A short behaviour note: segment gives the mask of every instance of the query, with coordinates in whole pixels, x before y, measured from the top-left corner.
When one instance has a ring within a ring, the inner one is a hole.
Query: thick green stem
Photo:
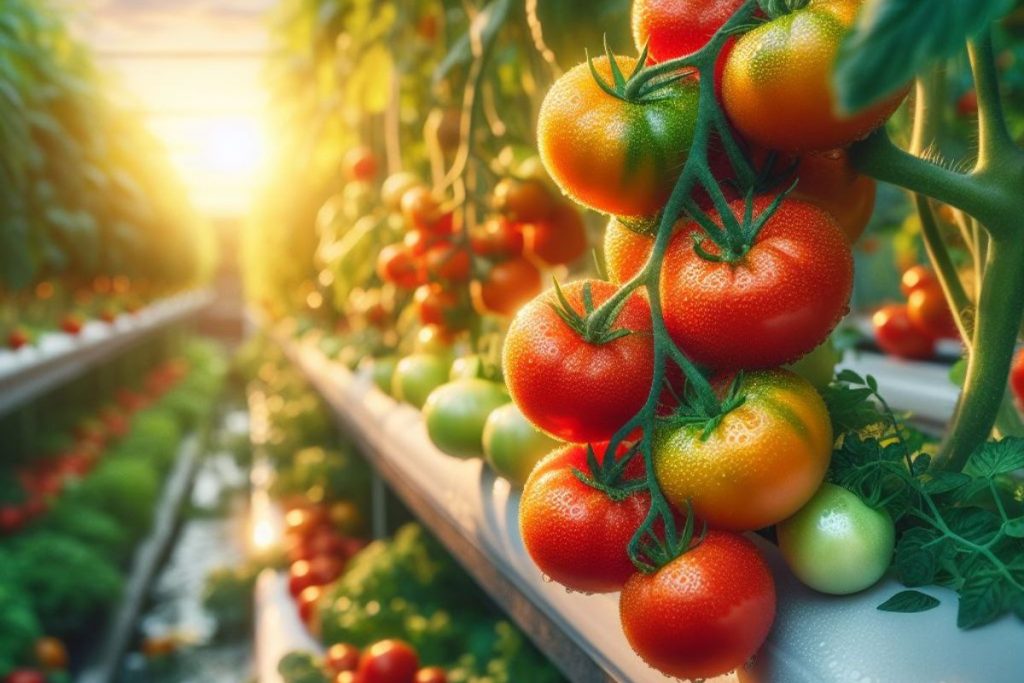
[[[954,471],[961,470],[974,450],[989,437],[1004,397],[1015,344],[1024,310],[1024,240],[1010,238],[993,240],[979,298],[978,315],[975,326],[972,352],[969,358],[964,387],[946,439],[937,459],[941,467]]]
[[[980,173],[987,168],[1001,165],[1019,152],[1014,143],[1005,120],[999,89],[998,76],[994,55],[991,31],[987,30],[968,43],[968,52],[975,83],[978,105],[979,145],[977,164],[977,169]]]

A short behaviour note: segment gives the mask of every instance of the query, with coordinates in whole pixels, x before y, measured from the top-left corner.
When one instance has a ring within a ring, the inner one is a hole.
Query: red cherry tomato
[[[383,248],[378,256],[377,271],[382,280],[389,282],[403,289],[413,289],[422,283],[422,273],[416,258],[403,244],[393,244]]]
[[[385,640],[373,644],[363,652],[357,672],[357,680],[361,683],[413,683],[414,677],[419,668],[419,662],[417,654],[411,646],[400,640]]]
[[[586,253],[588,244],[586,228],[581,215],[572,205],[561,203],[555,207],[547,219],[528,224],[523,229],[526,251],[543,265],[552,266],[572,263]]]
[[[425,284],[416,289],[414,296],[414,300],[419,318],[424,325],[437,325],[449,327],[459,302],[458,297],[453,293],[436,284]]]
[[[454,246],[449,242],[441,242],[427,250],[424,258],[428,276],[432,279],[438,279],[454,283],[461,283],[469,280],[471,272],[471,259],[470,254],[466,249]]]
[[[901,290],[904,295],[909,297],[912,292],[919,288],[924,288],[939,287],[939,283],[932,269],[927,266],[921,265],[917,265],[910,268],[903,273],[901,280]]]
[[[495,260],[503,260],[519,256],[523,253],[524,245],[524,237],[519,225],[503,217],[497,217],[489,220],[481,227],[471,232],[471,244],[474,253]]]
[[[542,284],[540,271],[534,265],[524,258],[516,258],[494,264],[486,276],[480,280],[474,280],[471,284],[471,294],[474,307],[479,313],[509,317],[513,315],[527,302],[541,292]]]
[[[427,667],[419,670],[415,675],[413,683],[447,683],[447,674],[445,670],[439,667]]]
[[[358,147],[350,150],[346,153],[342,163],[346,175],[350,180],[365,181],[372,181],[378,172],[378,163],[373,151],[366,147]]]
[[[323,586],[307,586],[299,595],[297,599],[297,607],[300,618],[305,624],[310,624],[315,614],[316,607],[324,591]]]
[[[935,340],[921,332],[912,324],[906,305],[888,305],[876,311],[872,318],[876,342],[882,350],[891,355],[902,358],[921,360],[933,358],[935,354]]]
[[[337,643],[329,647],[326,654],[325,662],[328,668],[335,674],[347,671],[355,671],[358,667],[361,654],[359,648],[351,644],[345,643]]]
[[[938,285],[929,287],[920,287],[911,292],[908,298],[907,311],[911,322],[921,333],[936,339],[959,339],[960,335],[954,317],[943,292]]]

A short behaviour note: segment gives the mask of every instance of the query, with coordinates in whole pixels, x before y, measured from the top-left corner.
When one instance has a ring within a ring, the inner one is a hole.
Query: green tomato
[[[892,559],[895,543],[894,525],[888,514],[871,508],[852,492],[833,484],[825,483],[810,501],[794,515],[777,526],[778,543],[784,559],[797,578],[810,587],[824,593],[844,595],[861,591],[875,584],[886,572]]]
[[[842,357],[829,336],[823,343],[799,360],[784,367],[802,377],[820,391],[828,387],[835,375],[835,368]]]
[[[423,354],[413,354],[400,360],[396,366],[392,380],[391,393],[397,400],[408,402],[418,408],[422,408],[424,403],[431,392],[448,380],[449,366],[447,359],[435,355]]]
[[[560,442],[539,430],[528,421],[514,403],[509,403],[494,410],[487,419],[483,433],[483,447],[485,459],[495,472],[506,479],[514,486],[522,487],[538,461],[560,445]]]
[[[360,363],[360,369],[368,368],[373,382],[378,389],[386,394],[390,394],[392,390],[392,382],[396,367],[398,363],[398,358],[394,356],[383,356],[385,357],[374,358],[368,357],[363,359]]]
[[[454,457],[467,458],[483,456],[483,433],[486,420],[492,411],[508,402],[509,398],[506,389],[502,384],[474,378],[458,380],[439,387],[430,394],[423,408],[428,434],[435,445],[442,451]]]
[[[478,355],[471,355],[457,358],[453,363],[450,374],[451,381],[456,381],[462,379],[466,379],[479,378],[483,376],[484,364],[483,359]]]

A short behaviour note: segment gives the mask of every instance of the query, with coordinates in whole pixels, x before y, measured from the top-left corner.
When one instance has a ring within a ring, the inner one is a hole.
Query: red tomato
[[[445,670],[439,667],[429,667],[421,669],[416,673],[413,683],[447,683],[447,674]]]
[[[971,118],[977,116],[978,110],[978,100],[976,91],[972,89],[967,91],[957,100],[956,107],[958,116],[962,118]]]
[[[314,578],[311,571],[310,561],[306,560],[299,560],[291,565],[289,572],[289,591],[293,598],[297,598],[305,589],[315,584]]]
[[[453,317],[457,310],[459,301],[456,295],[437,284],[425,284],[416,289],[414,296],[414,301],[417,307],[418,316],[424,325],[439,325],[449,327]]]
[[[550,266],[568,264],[578,259],[586,253],[588,245],[586,227],[580,214],[574,207],[566,203],[559,203],[547,219],[528,224],[523,229],[526,251],[543,265]]]
[[[469,251],[463,248],[457,247],[448,242],[442,242],[428,249],[425,255],[425,263],[428,276],[433,279],[438,279],[454,283],[461,283],[469,280],[471,272],[471,259]]]
[[[384,640],[374,644],[364,651],[361,657],[357,673],[357,678],[360,683],[413,683],[414,677],[419,668],[419,662],[417,654],[411,646],[400,640]]]
[[[502,260],[519,256],[523,253],[524,245],[523,233],[518,225],[503,217],[489,219],[482,227],[475,230],[471,233],[471,245],[474,253],[496,260]]]
[[[330,584],[340,576],[344,569],[344,563],[340,558],[329,556],[322,555],[313,557],[309,562],[309,568],[310,578],[312,585],[323,586]]]
[[[936,339],[959,339],[960,335],[954,317],[943,292],[939,285],[928,287],[919,287],[912,291],[908,299],[907,310],[910,321],[921,333]]]
[[[359,147],[349,150],[345,155],[342,162],[345,173],[349,180],[366,181],[372,181],[378,172],[378,163],[376,158],[371,149],[367,147]]]
[[[671,336],[693,361],[714,368],[772,368],[794,361],[819,346],[846,313],[853,283],[853,260],[849,244],[835,220],[820,207],[787,198],[767,222],[748,251],[732,263],[707,260],[696,253],[693,238],[706,236],[702,228],[689,222],[674,236],[667,250],[660,283],[665,322]],[[759,216],[773,200],[767,196],[755,199],[753,216]],[[743,201],[729,204],[737,219],[741,221],[745,210]],[[709,240],[702,242],[708,253],[718,256],[718,247]],[[720,225],[717,215],[711,217]]]
[[[402,195],[401,206],[402,213],[411,228],[422,230],[433,233],[442,222],[442,213],[440,204],[428,188],[421,186],[414,186]]]
[[[76,335],[80,333],[84,325],[83,319],[78,314],[68,314],[61,320],[61,329],[66,333],[72,335]]]
[[[651,63],[662,62],[692,54],[706,45],[714,35],[743,4],[745,0],[634,0],[632,7],[632,26],[635,43],[639,51],[647,44]]]
[[[519,509],[520,530],[527,552],[544,575],[572,590],[588,593],[619,591],[628,578],[636,571],[627,553],[629,541],[644,520],[650,508],[650,495],[645,491],[632,493],[621,501],[615,501],[606,494],[582,482],[575,474],[576,469],[590,475],[586,445],[572,444],[555,450],[536,465],[524,486]],[[643,461],[638,455],[627,465],[627,478],[643,477]],[[608,443],[593,445],[595,453],[600,460],[604,457]],[[621,445],[616,457],[621,457],[628,449]]]
[[[603,244],[606,270],[610,281],[617,284],[628,282],[640,272],[646,263],[653,248],[654,241],[653,237],[639,233],[627,227],[617,219],[613,218],[609,222],[605,231]]]
[[[8,334],[8,346],[13,350],[17,350],[27,345],[31,342],[30,334],[24,329],[20,327],[17,327]]]
[[[556,209],[556,201],[541,181],[531,179],[523,180],[512,178],[503,178],[496,186],[493,193],[494,205],[497,210],[516,222],[526,223],[544,220]]]
[[[527,302],[542,290],[541,272],[525,258],[515,258],[494,264],[485,278],[481,280],[474,280],[471,284],[471,294],[474,308],[482,314],[489,314],[509,317],[513,315]]]
[[[513,399],[527,419],[541,429],[562,440],[578,443],[607,440],[642,408],[651,390],[654,358],[650,312],[646,299],[637,291],[631,294],[608,331],[624,329],[633,333],[609,341],[589,340],[565,321],[553,307],[560,305],[554,290],[550,290],[523,308],[513,321],[506,338],[503,361],[507,384]],[[575,313],[584,314],[584,288],[589,284],[594,309],[617,293],[617,287],[604,281],[589,280],[570,283],[561,289]]]
[[[45,675],[40,671],[33,669],[17,669],[10,672],[4,679],[4,683],[47,683]]]
[[[329,647],[326,653],[325,663],[330,670],[335,674],[347,671],[355,671],[358,667],[360,656],[360,650],[356,646],[346,643],[337,643]]]
[[[725,674],[744,665],[757,651],[766,639],[775,616],[777,598],[771,573],[755,546],[741,535],[710,530],[700,543],[652,574],[635,573],[627,582],[620,597],[620,617],[624,633],[633,648],[645,662],[669,676],[682,679],[705,679]]]
[[[935,354],[935,340],[921,332],[911,322],[907,307],[903,305],[888,305],[876,311],[872,318],[876,342],[880,348],[888,354],[901,358],[923,360],[933,358]]]
[[[7,535],[11,535],[21,530],[28,520],[24,511],[20,506],[10,504],[0,506],[0,534]]]
[[[360,683],[358,675],[355,671],[344,671],[337,674],[332,683]]]
[[[421,284],[422,278],[420,267],[412,253],[402,244],[393,244],[383,248],[378,256],[377,271],[382,280],[392,283],[403,289],[412,289]]]
[[[296,600],[300,618],[304,624],[310,624],[315,614],[316,606],[323,594],[324,590],[322,586],[309,586],[303,589]]]
[[[939,287],[939,282],[931,268],[923,265],[917,265],[910,268],[903,273],[901,281],[901,290],[904,295],[909,297],[912,292],[919,288],[926,288]]]
[[[1024,405],[1024,348],[1017,352],[1011,369],[1010,380],[1010,385],[1014,395],[1018,403]]]

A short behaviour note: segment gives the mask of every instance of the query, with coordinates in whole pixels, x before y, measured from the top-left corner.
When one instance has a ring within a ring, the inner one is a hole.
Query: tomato
[[[536,463],[558,446],[559,442],[539,430],[529,422],[514,403],[509,403],[492,411],[486,421],[483,432],[483,450],[485,459],[495,472],[506,479],[514,486],[519,487],[523,486]]]
[[[536,466],[526,482],[520,502],[519,517],[522,540],[531,558],[545,576],[573,590],[590,593],[618,591],[636,570],[626,552],[629,541],[644,520],[650,507],[650,495],[645,491],[632,493],[620,501],[615,501],[606,494],[582,482],[575,474],[576,469],[590,475],[586,445],[571,444],[552,452]],[[627,477],[636,479],[643,475],[643,460],[636,456],[627,467]],[[598,458],[603,459],[608,443],[592,446]],[[628,449],[621,445],[615,457],[621,458]]]
[[[63,332],[72,335],[76,335],[80,333],[84,325],[82,317],[76,314],[67,314],[61,321],[60,325]]]
[[[421,185],[417,185],[406,191],[401,200],[401,211],[411,228],[432,232],[436,229],[441,221],[442,215],[440,204],[427,187]]]
[[[23,509],[17,505],[11,504],[0,505],[0,534],[5,535],[11,535],[21,530],[28,520]]]
[[[758,651],[769,633],[776,611],[776,593],[771,571],[752,542],[737,534],[710,530],[702,541],[652,574],[635,573],[627,582],[620,597],[620,617],[624,633],[633,649],[647,664],[674,678],[687,679],[713,678],[741,667]]]
[[[358,666],[360,658],[360,650],[354,645],[346,643],[337,643],[330,646],[326,653],[325,662],[327,667],[335,674],[347,671],[355,671]]]
[[[415,257],[403,244],[393,244],[383,248],[379,254],[377,264],[377,272],[381,279],[403,289],[413,289],[422,283],[422,274]]]
[[[917,329],[911,321],[907,305],[887,305],[876,311],[872,317],[876,343],[887,354],[902,358],[914,360],[925,360],[935,357],[935,340]]]
[[[431,667],[421,669],[417,672],[412,683],[447,683],[448,680],[446,671],[439,667]]]
[[[307,588],[314,585],[314,578],[311,571],[310,561],[306,560],[300,560],[293,563],[289,570],[289,591],[292,596],[296,598]]]
[[[956,106],[957,115],[962,118],[972,118],[978,115],[978,103],[977,92],[972,89],[965,92],[957,99]]]
[[[426,325],[437,325],[449,327],[458,312],[459,298],[453,293],[437,284],[424,284],[417,288],[414,294],[414,299],[421,322]]]
[[[566,203],[559,203],[547,219],[528,224],[523,229],[526,252],[543,265],[550,266],[568,264],[577,260],[587,252],[588,242],[586,227],[580,214],[576,208]]]
[[[821,208],[798,200],[784,200],[762,229],[748,252],[732,263],[711,261],[700,256],[694,248],[694,238],[706,236],[701,227],[689,221],[673,238],[666,253],[660,286],[666,327],[674,340],[695,362],[714,368],[770,368],[794,361],[821,344],[846,313],[853,284],[853,259],[849,244],[833,218]],[[760,215],[773,200],[765,196],[754,201],[754,216]],[[739,221],[744,215],[744,201],[729,204]],[[708,252],[717,256],[720,250],[708,239],[702,243]],[[717,215],[711,218],[721,226]]]
[[[28,331],[21,327],[16,327],[8,334],[8,346],[13,350],[17,350],[31,343],[31,336]]]
[[[1010,385],[1013,393],[1018,403],[1024,406],[1024,348],[1016,353],[1011,370],[1010,379]]]
[[[777,526],[778,544],[786,563],[801,582],[818,591],[838,595],[855,593],[874,585],[888,570],[895,546],[895,527],[887,512],[872,509],[853,493],[833,484],[825,483],[810,501],[794,515]]]
[[[588,340],[565,321],[553,307],[560,304],[555,291],[549,290],[522,309],[512,322],[505,341],[503,366],[512,398],[526,417],[545,432],[568,442],[606,441],[642,408],[650,392],[654,373],[654,355],[649,306],[641,294],[635,291],[627,299],[611,329],[626,329],[632,333],[604,343]],[[571,307],[579,314],[584,314],[584,288],[589,285],[595,309],[613,296],[618,288],[604,281],[586,280],[570,283],[561,288]]]
[[[824,390],[831,382],[835,375],[835,367],[842,358],[842,354],[837,350],[830,337],[808,354],[796,362],[786,366],[786,368],[805,379],[813,386],[820,391]]]
[[[68,653],[66,647],[62,641],[53,637],[42,637],[36,641],[34,650],[36,662],[45,669],[50,670],[63,670],[67,669],[69,662]]]
[[[494,264],[484,279],[472,281],[470,290],[474,307],[479,313],[511,317],[528,301],[540,293],[542,286],[540,271],[525,258],[515,258]]]
[[[507,393],[501,384],[482,379],[470,378],[447,383],[431,392],[423,407],[423,412],[429,437],[438,449],[451,456],[462,458],[483,457],[482,440],[485,422],[492,411],[508,402]]]
[[[811,153],[801,157],[796,173],[798,180],[797,186],[790,196],[794,199],[800,199],[819,206],[829,212],[837,221],[851,245],[857,242],[869,223],[874,210],[877,186],[873,178],[859,174],[853,169],[845,152],[836,150],[828,153]]]
[[[672,86],[667,97],[645,104],[626,102],[605,92],[595,80],[587,63],[583,63],[563,75],[548,92],[542,104],[538,126],[539,151],[544,165],[551,177],[565,193],[581,204],[605,213],[627,216],[647,216],[655,214],[663,207],[685,163],[694,133],[699,96],[697,84],[689,80]],[[608,57],[593,58],[593,66],[609,84],[613,82]],[[636,62],[634,58],[618,57],[616,62],[625,74],[633,71]]]
[[[355,671],[344,671],[337,674],[332,683],[360,683],[358,675]]]
[[[782,15],[755,28],[738,39],[726,61],[722,78],[722,94],[724,109],[732,123],[747,140],[766,148],[794,152],[822,151],[844,147],[866,136],[881,125],[899,106],[907,92],[905,88],[877,104],[851,115],[839,113],[832,85],[833,69],[840,44],[851,26],[863,0],[810,0],[806,7]]]
[[[628,282],[642,270],[648,259],[653,248],[654,238],[635,231],[613,217],[606,227],[603,246],[606,270],[610,281],[617,284]]]
[[[705,437],[703,424],[675,422],[670,417],[660,423],[653,437],[653,459],[656,476],[667,499],[681,510],[689,500],[696,516],[713,528],[741,531],[761,529],[791,516],[814,495],[823,480],[832,454],[833,436],[830,418],[822,398],[807,381],[786,370],[747,372],[740,390],[746,401],[725,415],[717,426]]]
[[[372,181],[378,172],[378,162],[372,150],[367,147],[357,147],[348,151],[342,160],[342,164],[346,177],[351,180],[366,181]]]
[[[928,287],[918,287],[908,296],[907,313],[911,323],[922,333],[935,339],[961,339],[954,317],[941,288],[937,285]]]
[[[340,558],[329,555],[318,555],[309,561],[309,575],[313,585],[322,586],[330,584],[340,576],[344,569],[344,563]],[[331,540],[324,544],[323,539],[338,539],[334,536],[321,535],[319,538],[321,547],[325,547],[337,554],[341,544],[335,540]]]
[[[363,651],[357,672],[357,678],[360,683],[413,683],[414,677],[419,668],[419,662],[417,654],[411,646],[400,640],[385,640],[375,643]]]
[[[542,182],[532,179],[521,180],[514,178],[504,178],[495,186],[493,194],[494,205],[497,210],[512,220],[518,222],[531,222],[545,220],[556,209],[556,202]]]
[[[435,325],[425,325],[417,333],[414,349],[417,354],[426,354],[447,357],[452,353],[452,347],[454,340],[450,332],[441,326]]]
[[[385,394],[389,394],[391,390],[391,384],[398,358],[394,356],[387,356],[378,358],[366,357],[361,361],[359,366],[361,370],[368,371],[371,378],[375,386]]]
[[[449,362],[441,356],[418,353],[401,359],[397,364],[392,382],[392,394],[397,400],[407,402],[418,408],[422,407],[428,396],[433,390],[447,381],[449,370]]]
[[[704,47],[716,33],[743,4],[743,0],[634,0],[632,7],[632,31],[638,51],[647,45],[650,63],[657,63],[689,55]]]
[[[912,292],[919,288],[925,288],[940,287],[939,282],[931,268],[923,265],[916,265],[904,271],[901,280],[901,290],[904,295],[909,297]]]
[[[3,679],[4,683],[47,683],[46,676],[40,671],[33,669],[21,668],[12,671]]]
[[[382,184],[380,193],[382,202],[385,207],[392,211],[400,211],[402,196],[409,190],[422,184],[416,176],[407,172],[400,172],[391,175],[386,178]]]
[[[304,624],[310,624],[315,614],[317,604],[324,593],[324,589],[322,585],[314,585],[304,588],[296,599],[297,607],[300,618]]]
[[[461,283],[469,280],[471,272],[471,257],[469,251],[464,248],[457,247],[448,242],[443,242],[427,249],[425,256],[425,265],[428,276],[434,280],[438,279],[453,283]]]
[[[496,217],[488,220],[482,227],[473,231],[470,236],[473,253],[497,260],[502,260],[522,255],[524,247],[524,239],[523,234],[518,225],[503,217]]]

